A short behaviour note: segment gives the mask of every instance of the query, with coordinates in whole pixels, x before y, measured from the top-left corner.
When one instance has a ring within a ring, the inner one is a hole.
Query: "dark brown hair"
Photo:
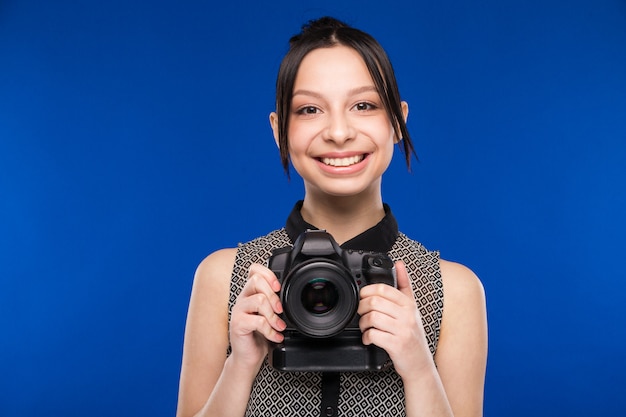
[[[392,65],[384,49],[371,35],[350,26],[332,17],[324,17],[313,20],[302,26],[301,32],[290,39],[290,48],[281,63],[276,82],[276,109],[278,120],[278,138],[281,161],[285,172],[289,175],[288,129],[294,85],[298,70],[303,59],[309,52],[319,48],[325,48],[341,45],[352,48],[360,54],[368,69],[389,118],[392,122],[396,136],[402,140],[407,167],[410,169],[411,154],[416,155],[402,112],[400,96]]]

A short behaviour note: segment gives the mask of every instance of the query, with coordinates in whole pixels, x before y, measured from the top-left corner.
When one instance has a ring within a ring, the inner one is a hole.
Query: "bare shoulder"
[[[484,287],[477,275],[469,268],[459,263],[441,260],[440,264],[444,295],[444,306],[441,327],[440,346],[452,340],[456,344],[459,337],[470,331],[477,336],[486,335],[486,304]]]
[[[229,248],[214,252],[202,260],[196,270],[189,305],[186,330],[186,339],[202,335],[206,337],[207,333],[202,330],[205,325],[222,332],[213,333],[212,337],[225,343],[227,336],[228,305],[231,277],[237,249]]]
[[[207,338],[209,334],[203,330],[208,327],[217,330],[210,335],[215,342],[227,343],[227,331],[228,325],[227,320],[230,285],[231,276],[236,254],[235,248],[217,250],[203,259],[196,269],[189,306],[186,330],[186,346],[188,339]],[[191,346],[202,346],[204,343],[195,343]],[[208,343],[208,339],[202,341]]]
[[[459,263],[444,260],[440,260],[440,266],[444,290],[444,301],[450,301],[454,303],[463,301],[468,302],[474,302],[483,303],[485,298],[484,288],[478,276],[469,268]]]
[[[224,281],[229,281],[235,260],[237,249],[235,248],[228,248],[224,249],[221,249],[212,253],[201,261],[196,270],[194,280],[194,284],[198,282],[202,284],[219,286],[224,284]]]

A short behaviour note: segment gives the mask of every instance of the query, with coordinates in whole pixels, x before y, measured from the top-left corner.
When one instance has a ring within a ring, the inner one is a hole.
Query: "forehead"
[[[364,85],[374,85],[372,78],[366,65],[363,59],[357,51],[352,48],[341,45],[331,47],[315,49],[307,54],[303,59],[299,67],[295,81],[294,90],[301,88],[338,88],[344,85],[354,86],[355,84]]]

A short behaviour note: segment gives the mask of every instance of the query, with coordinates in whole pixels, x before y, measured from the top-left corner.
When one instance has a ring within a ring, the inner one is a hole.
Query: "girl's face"
[[[352,196],[364,193],[380,193],[381,178],[392,158],[396,138],[392,124],[388,117],[374,83],[364,62],[358,53],[351,48],[343,46],[312,50],[302,61],[295,81],[289,121],[289,153],[293,166],[303,179],[307,193],[320,193],[333,196]],[[271,121],[277,139],[278,125],[276,114],[272,112]],[[407,106],[403,102],[403,108],[406,118]]]

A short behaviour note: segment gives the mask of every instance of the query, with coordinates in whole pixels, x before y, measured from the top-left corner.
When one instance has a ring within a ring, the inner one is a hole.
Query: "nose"
[[[354,138],[355,136],[355,130],[352,122],[348,114],[341,112],[333,112],[328,115],[324,138],[326,140],[334,142],[338,144],[342,144]]]

